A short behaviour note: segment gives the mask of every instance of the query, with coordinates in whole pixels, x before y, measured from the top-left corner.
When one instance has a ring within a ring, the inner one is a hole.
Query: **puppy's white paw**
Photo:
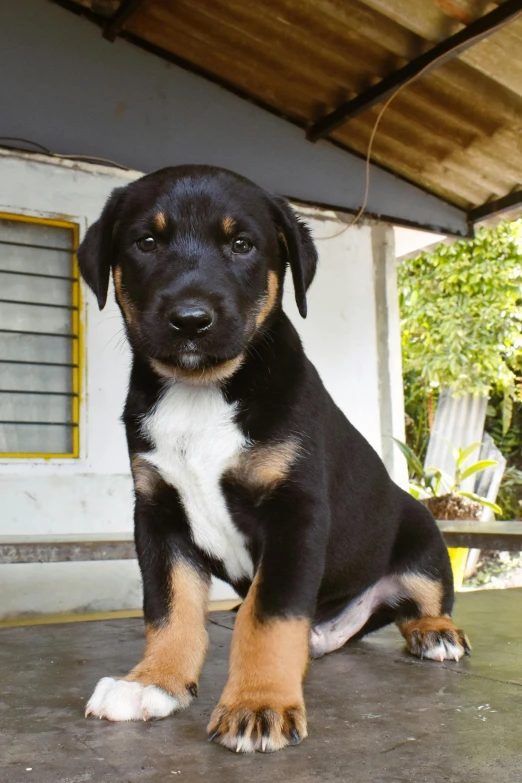
[[[442,639],[432,647],[427,647],[423,652],[422,657],[441,662],[445,660],[449,660],[458,662],[466,653],[464,646],[459,642],[454,643],[446,639]]]
[[[100,679],[86,707],[85,717],[91,715],[113,721],[149,720],[163,718],[186,706],[190,698],[182,703],[180,699],[168,693],[160,687],[152,685],[144,686],[137,682],[116,679],[111,677],[105,677]]]
[[[425,658],[441,662],[445,660],[459,661],[463,656],[471,654],[471,648],[468,638],[462,630],[457,628],[449,617],[432,618],[428,617],[411,621],[401,626],[401,630],[406,640],[408,649],[410,653],[422,659]]]

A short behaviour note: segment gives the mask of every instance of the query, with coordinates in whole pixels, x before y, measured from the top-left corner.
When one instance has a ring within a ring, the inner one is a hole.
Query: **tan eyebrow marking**
[[[231,235],[235,229],[236,223],[235,219],[231,216],[226,216],[222,222],[222,226],[224,231],[226,235]]]
[[[160,231],[165,230],[167,223],[167,219],[165,213],[160,211],[154,215],[153,221],[156,228]]]

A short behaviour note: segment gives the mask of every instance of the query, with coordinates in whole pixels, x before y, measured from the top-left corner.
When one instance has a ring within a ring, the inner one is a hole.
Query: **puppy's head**
[[[284,199],[272,196],[246,179],[228,171],[205,166],[182,166],[164,169],[114,191],[108,201],[99,220],[90,227],[78,251],[81,274],[96,296],[101,310],[105,306],[111,269],[113,273],[116,295],[133,349],[151,363],[160,374],[203,380],[218,380],[232,373],[239,365],[250,341],[273,320],[281,306],[282,286],[286,265],[291,268],[299,313],[306,317],[306,292],[315,274],[317,255],[308,230]]]

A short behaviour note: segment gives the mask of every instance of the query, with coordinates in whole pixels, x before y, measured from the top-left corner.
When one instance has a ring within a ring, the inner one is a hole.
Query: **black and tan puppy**
[[[185,166],[161,170],[113,192],[99,220],[89,229],[79,251],[80,272],[104,308],[111,272],[133,353],[133,364],[124,416],[135,489],[135,539],[143,579],[146,647],[142,661],[123,679],[101,678],[87,707],[87,713],[115,721],[164,717],[188,705],[195,694],[207,647],[205,619],[211,574],[229,582],[244,599],[237,616],[232,642],[229,679],[208,726],[209,735],[235,751],[272,751],[301,741],[307,733],[302,683],[309,659],[337,649],[349,639],[396,621],[411,653],[424,658],[459,660],[469,649],[466,637],[452,622],[453,586],[447,551],[428,511],[391,481],[379,457],[334,404],[303,351],[299,337],[281,308],[284,269],[290,266],[299,312],[306,316],[306,292],[315,275],[317,256],[310,234],[286,202],[232,172],[204,166]]]

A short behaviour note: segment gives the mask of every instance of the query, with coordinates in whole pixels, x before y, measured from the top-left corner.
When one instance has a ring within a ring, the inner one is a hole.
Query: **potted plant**
[[[461,484],[469,477],[497,464],[497,460],[479,460],[466,465],[474,452],[480,447],[481,443],[475,443],[465,448],[452,449],[455,457],[455,474],[453,479],[443,474],[439,469],[424,467],[421,461],[407,444],[394,439],[407,461],[410,481],[409,486],[410,493],[428,507],[436,520],[477,520],[481,518],[483,506],[489,508],[496,514],[501,514],[502,510],[498,505],[475,493],[462,489]],[[462,548],[450,548],[449,552],[453,570],[455,586],[458,590],[462,584],[469,550]]]
[[[455,474],[453,480],[436,468],[424,467],[419,459],[408,445],[398,440],[394,439],[407,461],[410,480],[409,485],[410,493],[426,505],[436,519],[462,519],[479,520],[484,506],[501,515],[502,511],[498,505],[475,493],[462,489],[461,485],[469,477],[497,464],[497,460],[479,460],[467,465],[466,464],[474,452],[481,447],[479,442],[464,448],[453,449],[455,461]]]

